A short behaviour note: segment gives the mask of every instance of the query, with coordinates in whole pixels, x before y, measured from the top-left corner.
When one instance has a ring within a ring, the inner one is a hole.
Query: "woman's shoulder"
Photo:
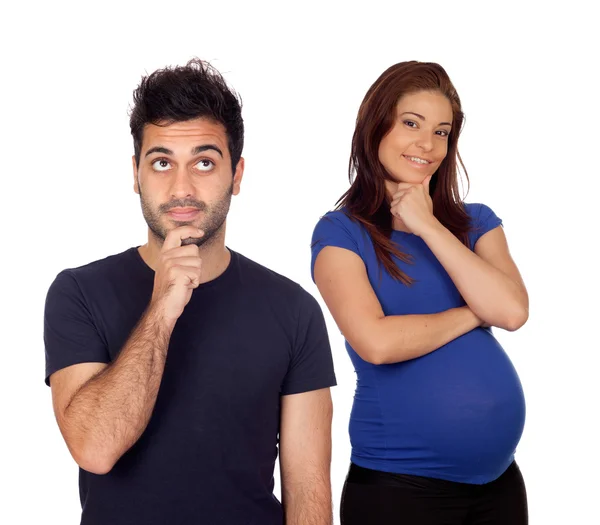
[[[472,250],[480,237],[489,231],[497,227],[502,225],[502,221],[488,205],[481,203],[464,203],[465,209],[471,219],[471,227],[468,233],[471,247]]]
[[[483,213],[487,213],[492,211],[490,207],[483,203],[470,203],[464,202],[463,204],[466,211],[471,218],[475,218],[479,217]]]
[[[361,239],[361,225],[355,220],[343,209],[338,209],[333,211],[328,212],[320,218],[315,227],[313,232],[311,246],[312,255],[311,270],[314,280],[314,267],[316,259],[321,250],[327,246],[342,248],[349,250],[361,256],[364,248],[364,240]]]
[[[312,239],[312,244],[336,244],[345,239],[345,242],[352,242],[353,245],[360,245],[364,232],[364,228],[357,220],[353,218],[345,208],[340,208],[326,213],[319,219],[314,229]]]
[[[335,220],[343,222],[353,221],[352,220],[351,216],[348,211],[346,207],[335,209],[331,211],[326,212],[320,219],[326,219]]]
[[[359,222],[351,216],[346,208],[340,208],[328,212],[321,216],[317,224],[316,229],[321,228],[342,228],[349,231],[359,231],[361,227]]]
[[[496,222],[499,220],[496,214],[491,207],[486,204],[482,203],[463,203],[465,210],[471,219],[472,225],[476,226],[487,223],[491,221]]]

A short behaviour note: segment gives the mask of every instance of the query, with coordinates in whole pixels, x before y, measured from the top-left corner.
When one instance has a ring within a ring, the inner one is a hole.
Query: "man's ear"
[[[235,195],[239,194],[240,190],[241,182],[242,181],[245,164],[245,160],[242,156],[237,164],[233,179],[233,189],[232,194]]]
[[[132,156],[132,162],[134,181],[134,192],[139,195],[140,191],[139,189],[138,168],[135,156],[136,155]]]

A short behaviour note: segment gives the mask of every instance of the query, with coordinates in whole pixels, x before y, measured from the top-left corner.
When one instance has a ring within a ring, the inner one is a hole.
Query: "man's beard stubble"
[[[191,207],[196,208],[205,214],[203,222],[197,226],[205,233],[201,238],[188,238],[182,240],[182,245],[196,244],[198,247],[208,245],[215,240],[216,236],[222,229],[226,219],[230,207],[231,199],[233,192],[233,182],[221,199],[209,207],[205,202],[190,198],[174,200],[159,206],[156,212],[144,198],[140,187],[139,189],[140,201],[144,218],[150,230],[154,236],[164,242],[169,230],[166,229],[161,223],[161,217],[167,213],[170,209],[177,207]],[[192,224],[192,221],[171,221],[177,227]]]

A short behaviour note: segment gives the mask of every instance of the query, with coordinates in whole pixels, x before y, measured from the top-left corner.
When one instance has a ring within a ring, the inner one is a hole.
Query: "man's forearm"
[[[331,488],[329,480],[316,480],[312,483],[300,483],[292,487],[284,488],[284,495],[283,495],[285,514],[285,525],[332,525],[333,521],[332,508]]]
[[[89,380],[77,391],[64,411],[64,432],[74,457],[81,459],[78,463],[93,466],[98,473],[108,472],[116,462],[138,439],[146,427],[154,407],[162,377],[169,343],[173,326],[165,322],[158,313],[150,308],[141,318],[116,360],[101,372]]]

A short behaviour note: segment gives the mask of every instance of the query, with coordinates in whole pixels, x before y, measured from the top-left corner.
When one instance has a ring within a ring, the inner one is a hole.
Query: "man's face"
[[[150,230],[161,244],[170,230],[182,225],[192,225],[204,231],[204,236],[199,239],[188,239],[184,243],[201,245],[209,242],[222,232],[231,201],[231,196],[239,194],[244,162],[242,158],[238,164],[234,175],[231,171],[231,161],[225,129],[221,124],[203,118],[162,126],[147,124],[144,129],[139,165],[134,164],[134,189],[140,196],[143,214]]]

